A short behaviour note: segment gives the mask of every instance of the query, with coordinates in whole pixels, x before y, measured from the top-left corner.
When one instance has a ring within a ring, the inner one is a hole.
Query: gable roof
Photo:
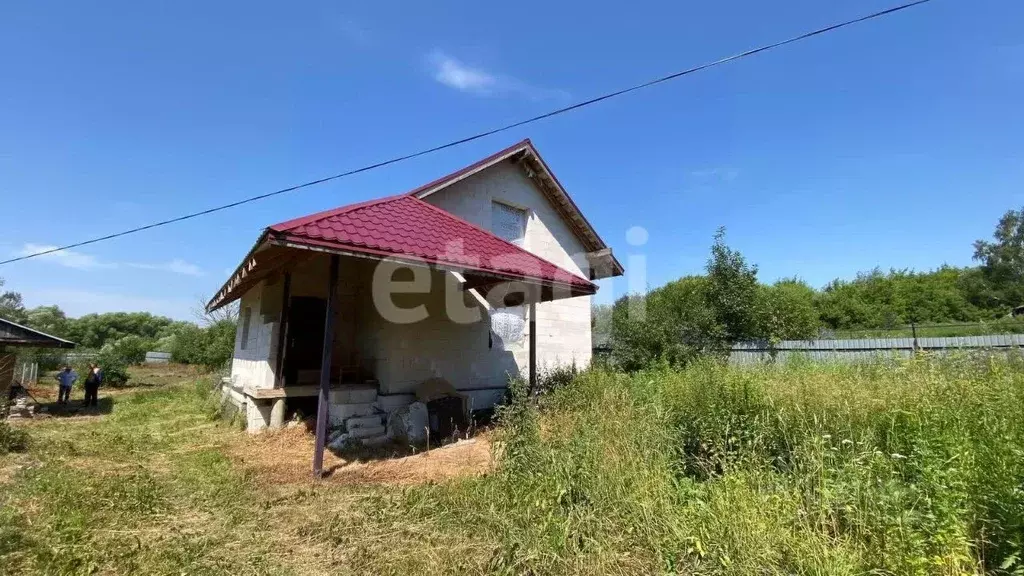
[[[6,346],[29,347],[70,348],[75,348],[75,343],[42,332],[0,317],[0,348]]]
[[[550,285],[563,285],[583,293],[593,294],[597,289],[591,282],[414,196],[405,194],[346,206],[273,225],[267,231],[274,240],[336,249],[359,254],[419,261],[465,271],[466,275],[481,274],[507,280],[524,280]]]
[[[513,145],[481,160],[408,192],[409,195],[422,199],[440,190],[502,162],[509,161],[521,164],[527,176],[550,201],[562,218],[588,251],[596,258],[604,259],[604,263],[594,262],[592,268],[606,268],[606,272],[602,274],[592,274],[592,279],[611,276],[618,276],[624,273],[623,268],[572,199],[529,139],[525,139]]]
[[[207,305],[207,310],[212,311],[240,297],[242,293],[296,258],[292,247],[381,260],[385,258],[440,267],[461,273],[465,279],[463,286],[486,292],[505,282],[518,281],[539,285],[541,301],[595,293],[597,288],[590,280],[621,275],[623,269],[527,139],[453,173],[403,194],[336,208],[279,223],[265,229],[236,270]],[[521,163],[526,174],[545,195],[588,250],[589,280],[570,272],[444,210],[421,200],[434,192],[503,161]]]

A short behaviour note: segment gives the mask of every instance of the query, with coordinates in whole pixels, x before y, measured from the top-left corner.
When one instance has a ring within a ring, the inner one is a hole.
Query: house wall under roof
[[[519,165],[503,162],[427,196],[423,199],[486,230],[492,230],[492,202],[499,202],[527,210],[527,222],[523,247],[530,252],[582,277],[589,278],[585,247],[548,200],[527,177]],[[581,296],[537,304],[537,358],[539,371],[574,363],[581,368],[589,365],[592,353],[591,328],[591,296]],[[525,366],[527,349],[524,345],[515,349],[520,366]]]

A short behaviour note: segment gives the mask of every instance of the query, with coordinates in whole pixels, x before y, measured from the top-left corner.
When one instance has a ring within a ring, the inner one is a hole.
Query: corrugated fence
[[[851,361],[868,360],[883,356],[895,356],[910,357],[915,349],[915,338],[880,338],[876,339],[844,339],[797,341],[782,341],[774,347],[775,361],[785,361],[789,356],[798,355],[820,361]],[[980,336],[917,338],[916,349],[939,353],[958,350],[1001,350],[1018,349],[1024,345],[1024,334],[1001,334]],[[763,362],[772,358],[773,350],[764,341],[733,344],[730,355],[730,363],[739,365]]]

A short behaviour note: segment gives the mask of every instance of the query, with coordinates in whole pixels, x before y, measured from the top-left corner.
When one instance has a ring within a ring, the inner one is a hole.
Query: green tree
[[[1024,207],[1020,210],[1009,210],[1000,218],[993,235],[993,241],[978,240],[974,244],[974,259],[982,263],[982,269],[987,279],[993,285],[1004,307],[1011,307],[1024,304]]]
[[[172,359],[176,362],[206,366],[213,369],[221,368],[231,359],[234,349],[234,341],[236,330],[236,323],[231,320],[224,319],[212,323],[205,328],[189,323],[179,329],[174,338],[171,351]]]
[[[26,319],[25,316],[25,310],[21,294],[17,292],[0,290],[0,313],[0,317],[18,323],[24,323]],[[4,279],[0,277],[0,289],[5,285]]]
[[[759,292],[759,324],[758,331],[759,337],[772,341],[813,339],[817,337],[820,325],[818,311],[815,305],[816,292],[803,281],[794,278],[780,280],[772,285],[761,285]]]
[[[612,308],[612,331],[613,357],[617,365],[626,370],[638,370],[660,361],[679,367],[704,354],[722,354],[726,348],[725,332],[708,303],[708,279],[701,276],[690,276],[669,283],[644,295],[633,295],[620,298]]]
[[[151,340],[156,340],[174,333],[186,323],[144,312],[113,312],[100,314],[88,314],[70,321],[68,325],[68,338],[86,348],[102,348],[105,344],[114,342],[128,335],[134,335]]]
[[[145,359],[146,353],[153,347],[154,343],[153,339],[144,338],[136,334],[129,334],[113,342],[108,343],[102,347],[101,352],[110,356],[119,358],[125,363],[129,365],[134,365],[141,364]]]
[[[64,312],[56,305],[40,306],[26,311],[26,325],[51,335],[62,337],[66,337],[68,332],[69,321]]]
[[[714,313],[718,323],[724,328],[726,338],[730,343],[759,337],[758,306],[759,285],[757,277],[757,267],[748,264],[741,253],[725,245],[725,228],[719,228],[715,235],[710,257],[706,266],[708,282],[707,301]]]

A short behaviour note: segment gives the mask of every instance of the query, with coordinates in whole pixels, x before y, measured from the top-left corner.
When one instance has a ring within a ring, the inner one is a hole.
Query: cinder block
[[[415,394],[388,394],[386,395],[378,395],[376,402],[376,405],[383,411],[389,413],[397,409],[410,404],[415,400]]]
[[[373,403],[377,398],[377,392],[378,390],[376,385],[351,385],[330,391],[329,399],[331,404],[354,404]]]
[[[386,444],[390,442],[390,439],[386,436],[375,436],[371,437],[363,438],[362,437],[361,442],[364,446],[373,447],[378,447]]]
[[[345,420],[346,429],[350,432],[356,429],[363,428],[374,428],[382,426],[382,416],[359,416],[357,417],[352,417]]]
[[[349,435],[350,437],[359,439],[386,435],[386,429],[382,424],[375,427],[356,428],[349,431]]]
[[[349,418],[359,416],[369,416],[375,414],[375,405],[372,403],[360,403],[358,404],[333,404],[329,405],[329,414],[333,423],[336,418],[339,423]]]

